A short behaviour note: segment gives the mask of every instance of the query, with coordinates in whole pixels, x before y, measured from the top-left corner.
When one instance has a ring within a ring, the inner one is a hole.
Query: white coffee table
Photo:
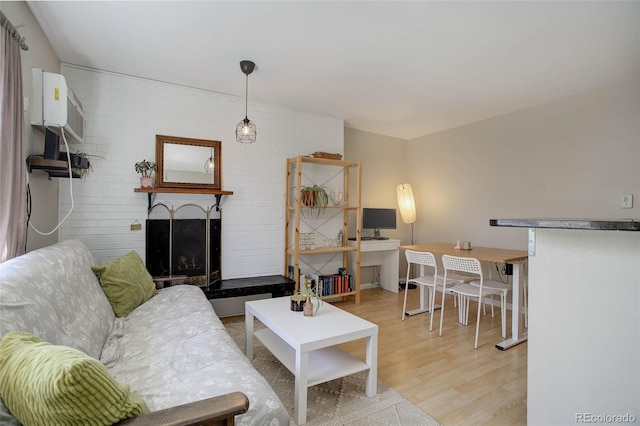
[[[290,311],[290,297],[283,297],[245,302],[246,346],[246,354],[249,359],[253,359],[253,338],[254,334],[264,345],[295,377],[294,418],[298,425],[306,423],[307,395],[307,388],[331,380],[363,371],[367,371],[365,385],[366,395],[371,398],[377,394],[377,348],[378,326],[372,323],[324,302],[317,313],[311,317],[304,316],[302,312]],[[339,349],[336,345],[362,338],[366,338],[366,363]],[[267,328],[254,331],[254,318],[260,320]]]

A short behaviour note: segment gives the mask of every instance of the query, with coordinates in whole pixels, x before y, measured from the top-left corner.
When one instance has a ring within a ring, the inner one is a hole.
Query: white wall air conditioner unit
[[[84,113],[82,105],[73,92],[67,85],[63,75],[47,72],[33,67],[32,72],[33,93],[31,105],[32,105],[31,124],[37,126],[41,129],[47,128],[61,135],[60,129],[64,128],[65,136],[69,137],[75,142],[84,143]]]

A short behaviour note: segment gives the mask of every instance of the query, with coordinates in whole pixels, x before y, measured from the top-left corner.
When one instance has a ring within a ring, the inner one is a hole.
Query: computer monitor
[[[363,229],[374,229],[374,238],[382,238],[380,234],[380,229],[396,229],[396,209],[382,208],[363,208],[362,225]]]

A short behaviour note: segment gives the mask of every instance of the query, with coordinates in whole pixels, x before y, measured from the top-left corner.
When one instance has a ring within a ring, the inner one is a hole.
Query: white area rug
[[[364,386],[364,372],[311,387],[308,391],[307,425],[312,426],[346,425],[353,426],[432,426],[440,425],[437,421],[410,402],[397,392],[378,380],[378,396],[371,398],[366,397]],[[294,395],[294,376],[255,338],[253,366],[267,379],[289,413],[291,425],[296,425],[293,419]],[[244,352],[245,346],[245,328],[244,321],[224,324],[229,333]],[[256,328],[262,326],[256,323]]]

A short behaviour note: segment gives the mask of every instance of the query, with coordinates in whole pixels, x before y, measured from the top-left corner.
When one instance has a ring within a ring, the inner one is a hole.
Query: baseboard
[[[381,285],[377,283],[366,283],[362,284],[361,282],[360,288],[361,290],[374,289],[381,288]]]

